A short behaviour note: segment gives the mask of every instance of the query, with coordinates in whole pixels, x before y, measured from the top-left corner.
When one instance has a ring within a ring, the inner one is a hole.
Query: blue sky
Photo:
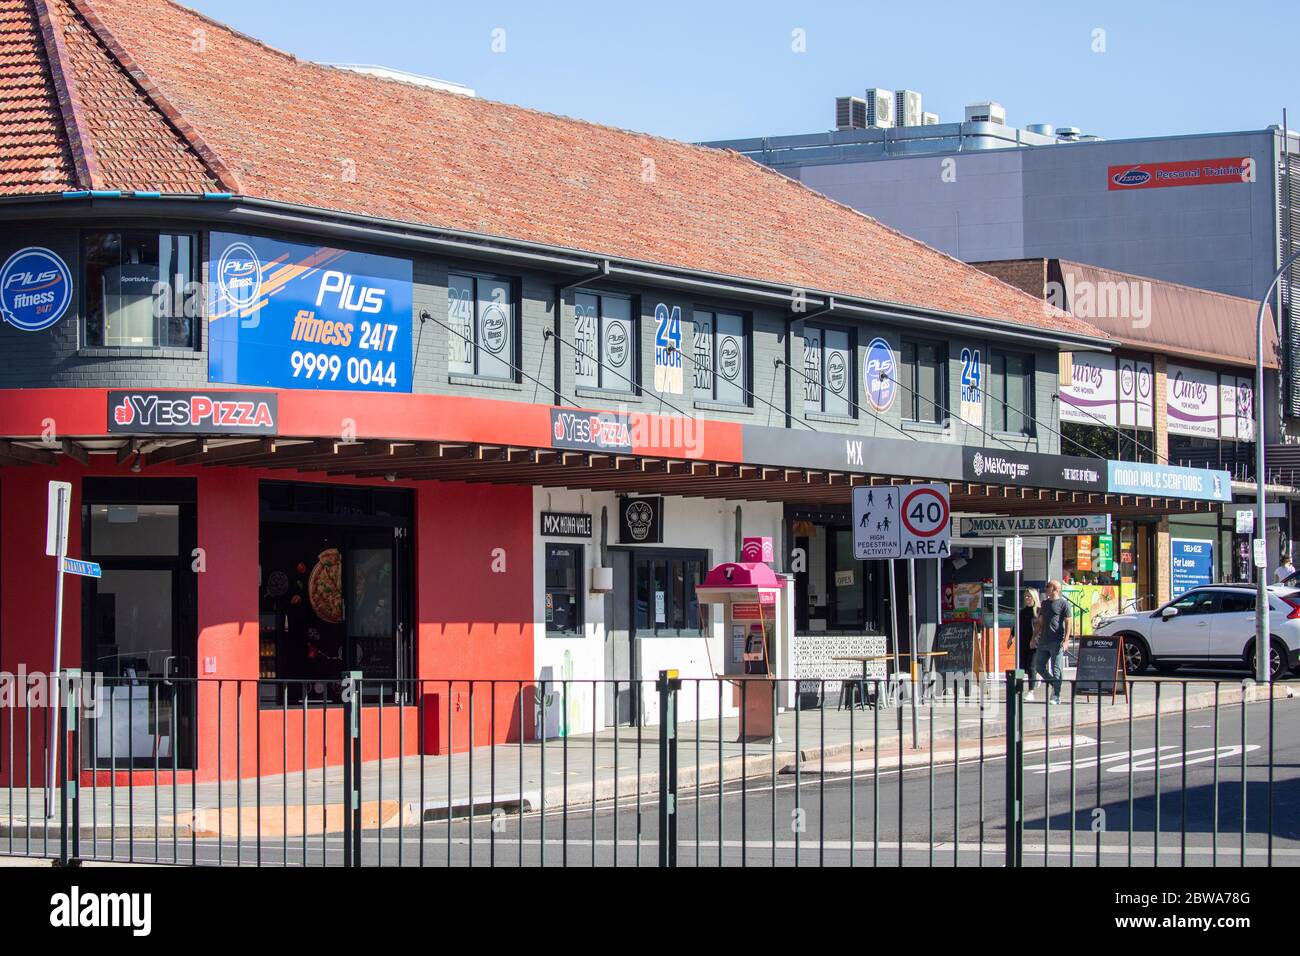
[[[381,64],[465,83],[480,96],[685,140],[820,131],[833,126],[833,98],[874,86],[915,89],[924,93],[924,108],[946,120],[960,119],[965,102],[994,98],[1004,104],[1010,124],[1040,122],[1076,126],[1106,138],[1259,128],[1280,122],[1283,105],[1291,108],[1290,125],[1300,127],[1300,81],[1285,66],[1285,45],[1300,36],[1300,2],[1280,0],[1246,4],[1199,2],[930,2],[678,2],[445,2],[441,0],[187,0],[188,5],[307,60]],[[804,53],[792,50],[796,29],[807,39]],[[504,52],[493,52],[494,37],[504,40]]]

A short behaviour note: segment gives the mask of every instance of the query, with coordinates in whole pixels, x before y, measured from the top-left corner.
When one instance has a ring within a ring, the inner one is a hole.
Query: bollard
[[[1006,820],[1005,865],[1010,868],[1022,866],[1023,844],[1023,739],[1021,690],[1025,674],[1019,669],[1006,671]]]
[[[660,735],[659,754],[659,867],[677,867],[678,811],[677,803],[678,783],[677,695],[682,683],[677,670],[659,671],[657,686],[659,697]]]

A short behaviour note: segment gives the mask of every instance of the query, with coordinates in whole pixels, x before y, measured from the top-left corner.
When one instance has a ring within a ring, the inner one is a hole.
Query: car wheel
[[[1273,640],[1270,644],[1270,680],[1275,681],[1285,676],[1288,671],[1286,664],[1287,657],[1284,649],[1280,642]],[[1257,662],[1253,644],[1249,660],[1252,675],[1257,672]]]
[[[1150,656],[1144,641],[1139,638],[1123,634],[1124,645],[1125,671],[1127,675],[1137,675],[1146,670],[1150,662]]]

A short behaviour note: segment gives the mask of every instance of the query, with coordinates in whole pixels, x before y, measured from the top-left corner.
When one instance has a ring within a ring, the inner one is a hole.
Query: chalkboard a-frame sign
[[[950,622],[940,625],[935,634],[932,651],[943,656],[934,657],[933,670],[940,673],[957,674],[981,673],[983,669],[981,643],[977,638],[977,625],[974,620]]]
[[[1092,637],[1081,638],[1076,662],[1075,693],[1081,695],[1111,695],[1112,703],[1118,693],[1128,696],[1123,641],[1123,637]]]

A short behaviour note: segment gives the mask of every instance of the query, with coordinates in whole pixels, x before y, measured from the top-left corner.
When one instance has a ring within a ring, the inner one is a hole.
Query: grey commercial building
[[[885,128],[847,128],[812,134],[719,141],[707,144],[735,150],[925,243],[968,262],[1038,258],[1059,258],[1256,299],[1265,292],[1284,251],[1300,238],[1300,180],[1289,172],[1287,158],[1300,153],[1300,137],[1279,127],[1248,131],[1108,140],[1040,125],[1021,130],[992,120]],[[1293,307],[1287,296],[1300,278],[1297,268],[1272,301],[1282,343],[1284,373],[1279,405],[1287,436],[1300,435],[1300,301]]]

